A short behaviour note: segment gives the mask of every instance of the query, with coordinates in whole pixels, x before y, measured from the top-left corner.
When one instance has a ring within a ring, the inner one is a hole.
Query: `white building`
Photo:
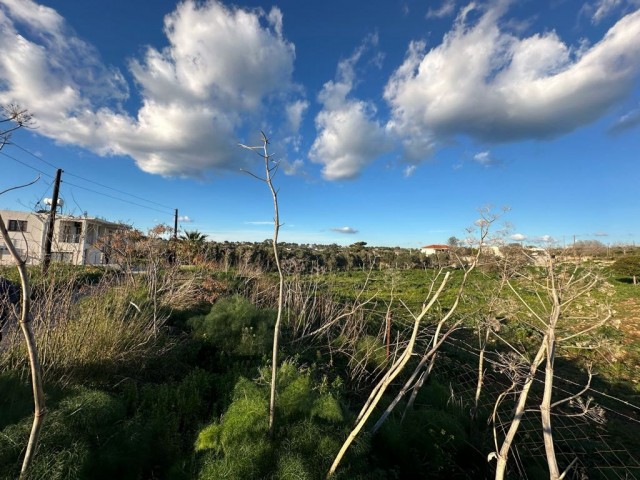
[[[58,214],[55,221],[51,255],[52,262],[60,262],[78,265],[100,265],[109,263],[108,255],[103,252],[108,236],[123,228],[123,225],[96,218],[86,217],[78,217]],[[28,264],[39,264],[44,256],[44,250],[45,238],[48,227],[48,212],[42,213],[0,210],[1,215],[9,232],[9,236],[22,257],[26,259]],[[14,262],[4,242],[0,238],[0,265],[14,264]]]
[[[420,251],[424,254],[428,256],[428,255],[432,255],[438,253],[445,253],[449,251],[450,247],[446,245],[443,245],[436,244],[432,245],[429,245],[421,247]]]

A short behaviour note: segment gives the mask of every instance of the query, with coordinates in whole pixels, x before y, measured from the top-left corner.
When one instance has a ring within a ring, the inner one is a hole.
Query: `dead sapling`
[[[272,370],[270,392],[269,417],[269,435],[273,436],[274,432],[275,416],[276,388],[278,352],[278,347],[284,300],[284,276],[280,259],[278,245],[278,240],[279,230],[281,226],[279,214],[278,193],[273,184],[273,179],[277,172],[280,164],[272,159],[274,155],[268,152],[269,140],[265,134],[261,130],[262,145],[256,146],[248,146],[240,143],[239,147],[252,151],[262,158],[264,162],[265,174],[264,178],[254,174],[246,170],[241,170],[253,177],[267,184],[272,197],[274,210],[274,227],[272,243],[276,267],[278,272],[279,282],[277,314],[276,322],[274,328],[272,355]]]
[[[507,285],[532,320],[531,325],[541,338],[534,359],[530,364],[528,377],[522,386],[510,425],[500,448],[490,454],[489,458],[497,458],[496,479],[501,480],[505,475],[509,451],[524,415],[530,388],[540,365],[545,362],[542,399],[538,409],[540,413],[544,445],[550,479],[558,480],[566,476],[567,468],[561,473],[556,456],[553,436],[552,415],[553,407],[575,400],[590,387],[591,375],[584,391],[566,400],[552,402],[555,374],[555,361],[558,350],[566,346],[570,346],[569,341],[578,338],[583,338],[609,321],[612,315],[611,309],[605,305],[594,305],[595,300],[589,295],[602,280],[596,275],[578,266],[558,265],[553,257],[547,253],[546,264],[541,273],[517,272],[514,278],[507,281]],[[526,298],[525,291],[536,299]]]

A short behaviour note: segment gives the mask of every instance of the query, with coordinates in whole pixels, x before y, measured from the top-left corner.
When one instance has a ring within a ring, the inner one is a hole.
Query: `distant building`
[[[449,252],[450,248],[449,246],[445,245],[433,244],[435,245],[429,245],[421,247],[420,252],[426,255],[430,255],[438,253],[444,253]]]
[[[100,265],[109,263],[109,258],[105,251],[105,243],[110,235],[122,229],[124,225],[96,218],[86,217],[79,217],[57,214],[54,227],[51,261],[79,265]],[[49,215],[45,213],[24,212],[8,210],[0,210],[0,214],[4,220],[13,243],[22,257],[26,258],[27,264],[39,264],[44,256],[44,247]],[[0,265],[13,264],[13,260],[4,242],[0,238]]]

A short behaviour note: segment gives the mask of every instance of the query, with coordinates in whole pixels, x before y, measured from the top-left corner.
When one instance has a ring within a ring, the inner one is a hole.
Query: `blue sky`
[[[511,207],[503,218],[513,224],[509,234],[528,243],[569,243],[575,239],[598,239],[605,243],[640,242],[640,165],[640,0],[547,1],[349,1],[211,2],[60,0],[0,0],[0,105],[17,102],[35,114],[36,128],[16,133],[2,151],[0,189],[32,180],[36,169],[53,176],[56,165],[64,170],[62,189],[66,212],[127,221],[144,230],[157,222],[172,223],[173,207],[180,210],[182,229],[203,231],[212,239],[262,241],[271,236],[272,206],[267,187],[239,170],[261,171],[260,158],[236,146],[240,142],[254,145],[264,129],[282,166],[275,181],[280,190],[282,240],[306,243],[352,243],[412,247],[464,236],[483,206]],[[44,174],[38,184],[0,197],[0,208],[30,209],[50,192],[51,177]],[[109,190],[86,179],[120,190]]]

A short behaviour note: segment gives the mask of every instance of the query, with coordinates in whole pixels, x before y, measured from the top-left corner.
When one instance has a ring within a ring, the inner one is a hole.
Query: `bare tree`
[[[30,128],[33,124],[33,115],[28,110],[23,108],[17,104],[11,104],[0,107],[2,118],[0,120],[0,150],[7,144],[12,133],[13,132],[22,128]]]
[[[403,387],[372,428],[372,432],[376,432],[391,413],[407,392],[411,391],[411,395],[404,413],[411,408],[419,390],[422,386],[433,368],[438,350],[444,342],[462,324],[460,319],[448,324],[460,304],[468,278],[475,268],[481,255],[491,226],[499,216],[490,213],[490,209],[484,208],[480,210],[481,218],[474,224],[481,229],[478,238],[470,241],[477,250],[468,267],[463,268],[464,274],[451,306],[445,314],[441,316],[435,325],[435,329],[417,366]],[[327,478],[332,476],[350,445],[366,423],[391,383],[400,373],[414,354],[418,334],[423,319],[428,314],[446,286],[452,272],[447,272],[437,285],[444,271],[441,270],[432,282],[431,287],[421,311],[418,315],[412,314],[414,321],[414,325],[410,339],[401,355],[393,363],[387,372],[379,381],[369,396],[356,420],[356,425],[347,438],[335,459],[328,473]]]
[[[542,271],[542,275],[523,271],[517,272],[515,278],[507,281],[507,286],[524,308],[525,312],[533,319],[531,325],[541,336],[534,359],[530,362],[526,375],[515,376],[507,392],[515,391],[516,387],[522,383],[515,409],[509,428],[499,449],[494,425],[494,438],[497,450],[488,457],[497,457],[496,480],[504,479],[506,470],[508,455],[526,409],[527,398],[539,366],[545,361],[542,402],[537,409],[540,413],[544,444],[550,478],[556,480],[565,477],[568,466],[562,474],[556,458],[552,424],[552,409],[562,404],[570,402],[578,406],[577,399],[588,390],[591,380],[591,372],[586,386],[580,393],[552,403],[555,372],[555,361],[558,349],[571,340],[582,337],[602,326],[611,318],[612,313],[609,307],[596,305],[589,295],[601,281],[598,276],[577,266],[558,265],[551,255],[547,255],[547,265]],[[497,408],[505,395],[500,395],[495,405],[493,419],[495,423]],[[526,299],[521,289],[535,296],[535,301]]]
[[[451,275],[447,271],[438,288],[424,304],[420,313],[414,317],[414,325],[409,343],[402,354],[392,365],[386,373],[374,388],[357,418],[355,426],[343,444],[328,472],[327,478],[332,477],[349,447],[359,433],[378,404],[388,387],[404,368],[407,363],[413,354],[414,348],[421,323],[425,316],[431,309],[444,289]]]
[[[272,437],[274,432],[276,386],[277,372],[278,346],[284,299],[284,276],[280,260],[278,246],[278,240],[279,230],[281,226],[279,217],[278,192],[274,187],[273,182],[273,178],[277,172],[280,163],[273,161],[273,154],[268,153],[269,138],[261,131],[262,139],[262,145],[258,146],[247,146],[240,143],[240,147],[250,150],[256,153],[264,160],[265,174],[264,178],[258,176],[250,172],[244,171],[257,179],[266,183],[272,196],[274,211],[274,229],[272,243],[275,260],[279,278],[279,286],[277,316],[274,328],[274,332],[272,354],[272,371],[270,395],[269,416],[269,433]]]
[[[438,351],[441,346],[453,332],[459,328],[461,321],[456,321],[450,325],[446,324],[452,317],[459,306],[470,275],[475,269],[483,252],[490,230],[491,225],[498,219],[497,215],[491,213],[488,208],[482,208],[480,212],[481,218],[475,223],[480,229],[478,239],[468,239],[477,249],[476,254],[467,267],[463,267],[464,274],[452,305],[446,314],[439,319],[432,337],[419,363],[410,377],[391,403],[383,413],[372,429],[374,433],[379,429],[407,392],[412,392],[405,408],[404,416],[408,410],[412,408],[418,393],[433,369]],[[458,257],[458,264],[465,264]],[[473,227],[468,231],[473,232]]]

